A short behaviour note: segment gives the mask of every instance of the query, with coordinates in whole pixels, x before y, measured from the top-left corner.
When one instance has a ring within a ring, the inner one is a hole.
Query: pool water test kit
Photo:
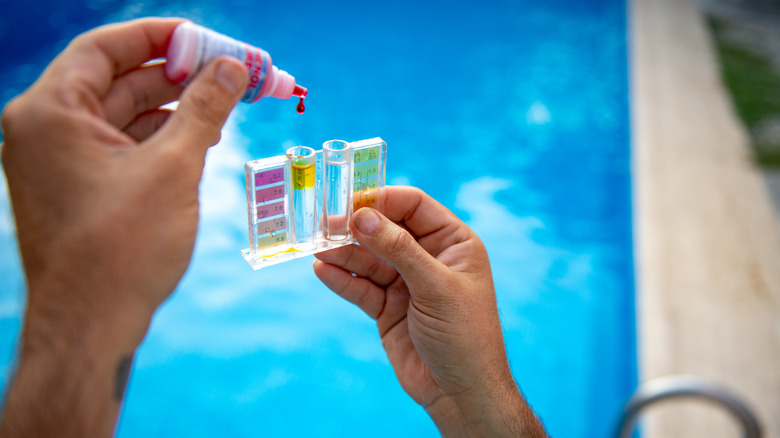
[[[304,146],[297,146],[287,149],[287,154],[248,162],[245,166],[248,224],[250,246],[241,253],[254,270],[354,243],[348,225],[352,213],[363,207],[381,208],[379,194],[385,184],[386,144],[380,137],[353,142],[330,140],[323,143],[323,149],[318,151]]]
[[[326,141],[320,151],[304,146],[291,147],[285,155],[247,162],[245,168],[250,247],[241,252],[254,270],[322,251],[354,243],[347,224],[352,213],[362,207],[380,208],[379,192],[384,186],[385,174],[386,144],[380,137],[350,143],[340,140]],[[285,99],[295,96],[300,98],[296,111],[302,114],[305,110],[303,100],[309,91],[295,82],[293,76],[273,65],[268,52],[191,22],[184,22],[176,26],[168,46],[165,67],[166,77],[173,82],[186,85],[211,61],[220,56],[231,56],[243,62],[249,76],[248,86],[241,101],[252,103],[266,96]]]

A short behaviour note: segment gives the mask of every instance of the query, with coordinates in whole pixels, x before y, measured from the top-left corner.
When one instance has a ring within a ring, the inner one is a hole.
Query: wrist
[[[114,435],[116,421],[125,392],[137,343],[86,328],[82,331],[70,331],[67,335],[42,321],[32,318],[25,321],[18,367],[5,399],[4,414],[0,428],[0,435],[16,433],[20,436],[49,436],[72,437],[85,436],[108,437]],[[80,339],[73,334],[78,332],[86,335]]]
[[[20,436],[111,436],[114,432],[116,419],[122,402],[135,351],[146,333],[151,313],[145,310],[139,300],[122,302],[109,308],[95,307],[94,295],[116,293],[112,290],[88,290],[85,283],[80,290],[66,282],[49,281],[40,276],[29,280],[28,300],[21,340],[21,345],[18,368],[5,400],[5,413],[0,429],[0,435],[10,431],[17,431]]]
[[[75,282],[68,278],[51,273],[47,275],[39,275],[33,278],[28,277],[27,303],[22,334],[22,354],[33,352],[38,349],[46,350],[51,349],[87,353],[91,350],[107,355],[114,352],[121,353],[133,352],[142,341],[148,329],[154,309],[150,308],[131,291],[123,291],[119,286],[113,287],[88,281]]]
[[[426,411],[433,420],[442,436],[447,438],[470,437],[546,437],[544,430],[510,376],[510,382],[502,382],[491,389],[474,392],[467,392],[451,396],[441,396],[425,407]]]

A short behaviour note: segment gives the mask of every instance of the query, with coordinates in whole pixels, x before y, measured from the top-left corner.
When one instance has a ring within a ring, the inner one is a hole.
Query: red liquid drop
[[[298,113],[301,114],[305,113],[304,98],[300,96],[300,100],[296,108]]]

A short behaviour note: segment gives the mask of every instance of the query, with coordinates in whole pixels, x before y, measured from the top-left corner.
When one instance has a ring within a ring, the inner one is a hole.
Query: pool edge
[[[637,305],[638,363],[640,381],[671,374],[688,373],[710,377],[741,395],[758,414],[768,436],[780,436],[780,398],[780,372],[776,371],[780,352],[780,263],[780,234],[767,190],[750,157],[746,133],[734,114],[717,70],[712,44],[695,0],[629,0],[631,124]],[[645,417],[644,437],[735,436],[736,424],[720,409],[694,403],[673,402],[667,406],[651,409]]]

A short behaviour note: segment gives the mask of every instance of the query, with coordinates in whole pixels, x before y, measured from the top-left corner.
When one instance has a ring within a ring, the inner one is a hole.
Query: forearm
[[[108,437],[113,435],[135,350],[142,338],[148,321],[139,321],[138,313],[129,308],[125,314],[86,318],[55,303],[48,306],[30,302],[26,313],[17,373],[9,389],[3,406],[0,436],[7,437],[57,436],[64,437]]]

